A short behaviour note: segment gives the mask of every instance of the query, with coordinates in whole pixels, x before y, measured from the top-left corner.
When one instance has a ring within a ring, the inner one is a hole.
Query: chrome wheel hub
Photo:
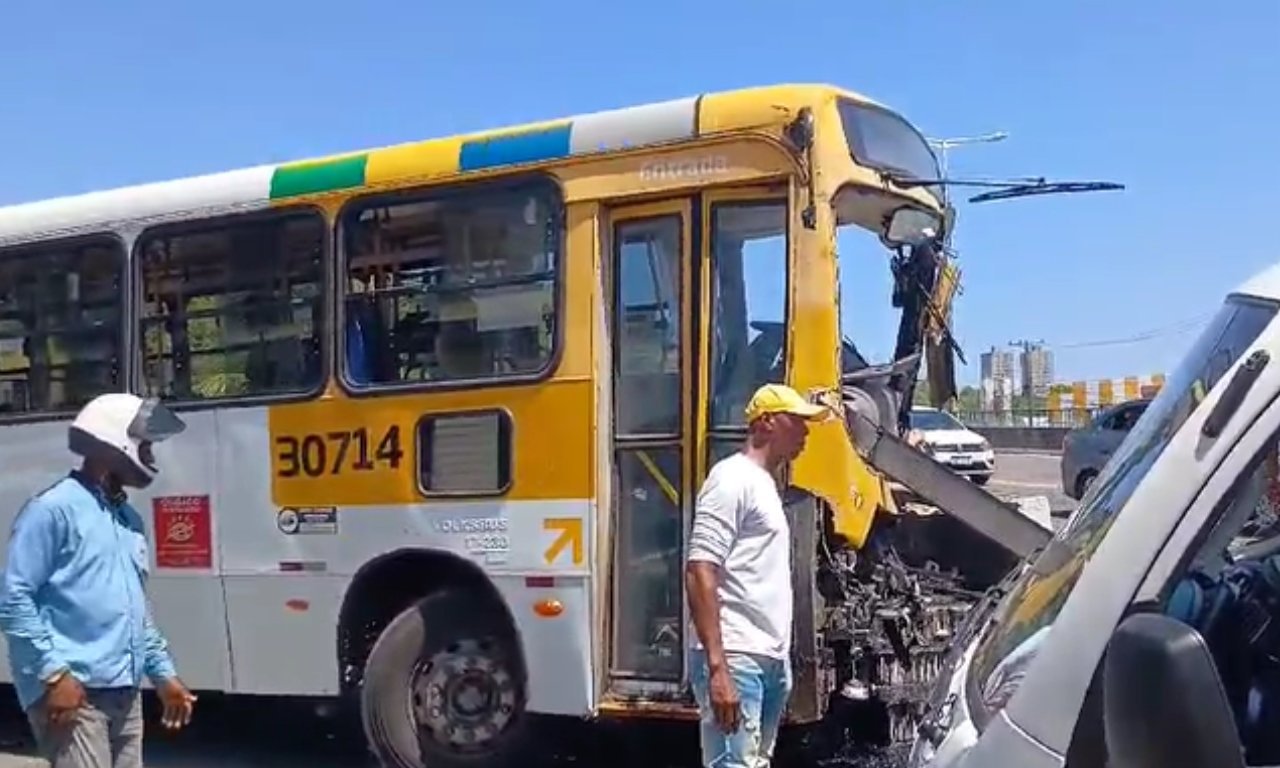
[[[415,671],[411,685],[412,708],[420,732],[434,742],[458,751],[473,751],[483,749],[509,726],[515,715],[518,702],[515,677],[494,646],[472,640],[464,640],[454,644],[421,662]]]

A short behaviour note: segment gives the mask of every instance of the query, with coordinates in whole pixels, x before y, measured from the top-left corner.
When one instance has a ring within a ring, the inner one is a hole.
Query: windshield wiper
[[[1003,180],[961,179],[923,179],[899,175],[889,172],[882,172],[881,177],[899,187],[907,189],[932,186],[993,188],[993,191],[981,193],[969,198],[970,204],[1010,198],[1050,194],[1125,190],[1125,185],[1116,182],[1094,181],[1077,181],[1049,182],[1043,177],[1028,177]]]
[[[1012,185],[1004,189],[979,194],[969,198],[969,203],[977,203],[996,200],[1037,195],[1099,191],[1117,191],[1125,189],[1125,185],[1114,182],[1091,181],[1087,182],[1047,182],[1040,178],[1036,183],[1028,184]]]

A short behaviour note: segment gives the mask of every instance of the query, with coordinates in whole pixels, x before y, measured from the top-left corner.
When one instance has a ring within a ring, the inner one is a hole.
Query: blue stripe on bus
[[[459,163],[460,170],[465,172],[516,164],[536,162],[568,157],[570,148],[571,124],[567,123],[553,127],[489,138],[466,141],[462,144]]]

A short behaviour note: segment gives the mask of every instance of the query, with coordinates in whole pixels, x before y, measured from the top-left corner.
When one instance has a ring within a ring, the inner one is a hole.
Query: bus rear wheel
[[[400,768],[459,768],[463,766],[500,766],[513,763],[526,743],[525,691],[515,634],[504,612],[490,601],[463,590],[447,590],[426,597],[396,616],[381,634],[367,659],[361,696],[362,719],[370,746],[384,765]]]

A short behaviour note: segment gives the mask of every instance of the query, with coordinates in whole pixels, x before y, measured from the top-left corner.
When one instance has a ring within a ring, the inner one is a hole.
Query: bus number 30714
[[[319,433],[280,436],[275,439],[277,476],[287,478],[303,475],[311,477],[375,470],[380,466],[394,470],[399,468],[403,455],[399,425],[392,425],[376,440],[365,427]]]

